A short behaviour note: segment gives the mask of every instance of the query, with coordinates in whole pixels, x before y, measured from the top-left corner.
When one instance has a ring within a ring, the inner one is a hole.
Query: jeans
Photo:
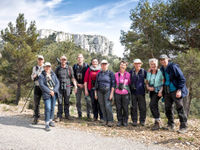
[[[176,109],[178,113],[178,115],[180,122],[180,127],[183,128],[187,126],[187,117],[184,110],[183,103],[183,99],[181,98],[176,98],[176,91],[168,94],[166,94],[164,95],[165,103],[165,107],[166,115],[168,119],[168,125],[174,125],[174,119],[173,104],[174,102],[176,105]]]
[[[54,113],[56,101],[56,96],[54,96],[48,99],[46,99],[44,100],[45,108],[45,122],[49,122],[51,118],[52,121],[54,118]]]
[[[34,89],[34,116],[35,118],[39,118],[40,116],[40,110],[39,112],[40,105],[40,101],[42,96],[42,92],[39,86],[35,86]]]
[[[138,105],[139,107],[140,119],[140,123],[144,123],[146,119],[146,104],[145,95],[136,95],[132,94],[132,102],[131,113],[131,117],[133,122],[137,122],[138,118]]]
[[[60,90],[60,93],[58,103],[58,108],[57,117],[62,118],[63,110],[63,102],[64,104],[64,109],[65,117],[69,117],[70,116],[69,109],[69,103],[70,95],[68,91],[69,89],[70,91],[70,86],[68,89],[64,90]]]
[[[98,98],[101,110],[103,114],[103,120],[107,122],[109,121],[113,121],[112,105],[112,101],[109,99],[110,95],[110,91],[104,92],[100,92],[102,91],[98,90]]]
[[[95,93],[94,95],[95,90],[94,89],[90,89],[92,90],[89,90],[89,94],[91,99],[93,112],[95,120],[96,119],[98,119],[98,114],[100,117],[100,119],[103,119],[103,115],[101,110],[100,107],[99,101],[95,99]]]
[[[78,115],[82,115],[81,104],[81,99],[82,93],[86,94],[84,92],[84,88],[80,88],[78,87],[76,95],[76,105],[78,113]],[[87,115],[90,115],[91,109],[91,103],[90,99],[85,98],[87,110]]]
[[[124,95],[116,94],[115,95],[115,101],[117,113],[117,118],[119,122],[127,123],[128,121],[128,112],[129,98],[129,94]]]
[[[152,114],[155,119],[159,119],[160,117],[159,107],[158,104],[160,97],[157,95],[159,94],[153,91],[151,91],[150,94],[150,102],[149,106],[150,104],[150,109]]]

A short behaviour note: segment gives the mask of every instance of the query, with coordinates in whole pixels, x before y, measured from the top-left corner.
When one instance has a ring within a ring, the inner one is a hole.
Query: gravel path
[[[0,114],[0,150],[44,150],[63,150],[65,149],[74,150],[114,150],[168,150],[168,149],[160,146],[152,145],[145,145],[128,139],[117,137],[107,137],[103,136],[93,133],[89,133],[66,128],[67,127],[60,127],[50,128],[53,129],[49,132],[44,131],[44,124],[40,123],[39,125],[30,125],[31,119],[29,118],[18,115],[14,116]]]

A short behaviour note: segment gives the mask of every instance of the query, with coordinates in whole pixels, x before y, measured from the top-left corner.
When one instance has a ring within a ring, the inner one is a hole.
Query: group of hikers
[[[69,109],[70,103],[69,104],[72,83],[74,88],[74,92],[76,96],[76,106],[78,114],[78,118],[82,118],[81,97],[83,92],[86,102],[87,118],[91,120],[91,110],[93,113],[93,121],[97,121],[99,117],[100,124],[111,127],[114,125],[113,120],[112,100],[114,99],[116,107],[117,117],[117,126],[128,126],[129,110],[129,104],[131,104],[130,111],[131,113],[132,125],[136,126],[140,125],[144,127],[146,119],[146,106],[145,91],[149,91],[150,101],[150,108],[152,115],[155,120],[152,130],[157,130],[161,128],[161,122],[159,108],[159,101],[162,96],[165,104],[165,112],[168,120],[167,127],[168,130],[174,130],[174,122],[173,103],[176,103],[176,108],[180,122],[179,132],[183,133],[187,131],[187,117],[184,110],[183,103],[183,98],[188,95],[188,91],[186,87],[186,80],[181,70],[177,64],[169,61],[170,59],[167,55],[163,54],[157,59],[155,58],[149,59],[149,67],[148,71],[144,70],[142,67],[143,62],[139,59],[133,59],[133,67],[130,72],[126,71],[128,64],[127,62],[122,60],[120,63],[120,68],[118,72],[114,73],[108,69],[109,65],[108,60],[103,60],[99,63],[97,58],[92,58],[90,65],[84,62],[84,57],[81,53],[77,57],[77,63],[72,68],[67,62],[67,57],[63,55],[60,58],[60,65],[56,68],[55,73],[51,68],[51,63],[47,62],[44,63],[44,58],[42,55],[38,55],[38,65],[33,67],[33,71],[31,76],[35,83],[34,94],[34,117],[33,124],[37,124],[40,116],[39,109],[41,96],[43,97],[45,108],[45,130],[50,132],[50,126],[54,128],[55,124],[54,121],[62,121],[63,117],[63,106],[64,110],[65,119],[71,120]],[[54,119],[54,112],[56,101],[58,102],[58,110],[56,119]],[[161,67],[159,70],[158,66],[158,61],[160,61]],[[139,125],[138,122],[138,115],[139,117]]]

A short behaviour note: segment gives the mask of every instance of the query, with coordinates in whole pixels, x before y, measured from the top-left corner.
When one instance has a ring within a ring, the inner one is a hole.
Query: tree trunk
[[[21,83],[18,83],[17,86],[16,100],[15,104],[16,102],[16,105],[18,105],[21,95]]]

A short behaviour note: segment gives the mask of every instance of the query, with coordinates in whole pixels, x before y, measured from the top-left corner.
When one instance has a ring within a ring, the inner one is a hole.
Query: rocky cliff
[[[47,29],[42,29],[38,31],[39,35],[39,38],[47,38],[50,36],[54,37],[54,39],[56,42],[67,41],[72,41],[78,46],[79,46],[84,49],[90,52],[99,53],[103,54],[101,55],[106,55],[113,54],[113,42],[108,40],[106,37],[98,35],[91,35],[77,34],[73,34],[61,32],[59,32]]]

